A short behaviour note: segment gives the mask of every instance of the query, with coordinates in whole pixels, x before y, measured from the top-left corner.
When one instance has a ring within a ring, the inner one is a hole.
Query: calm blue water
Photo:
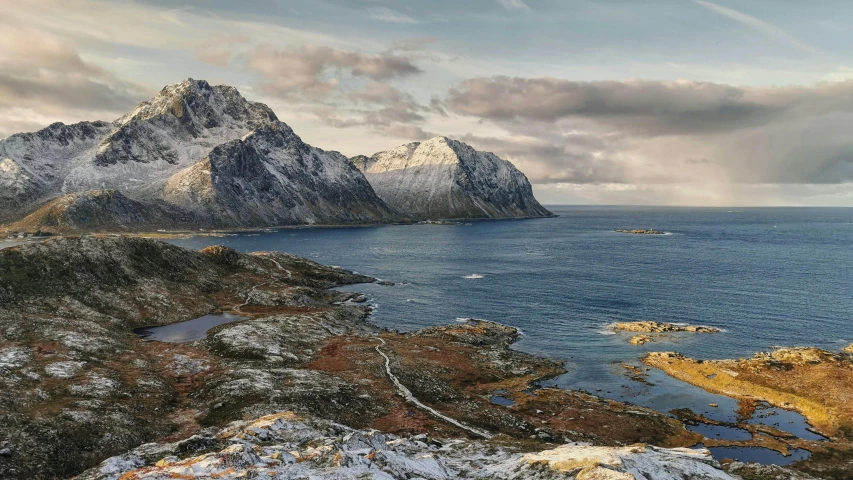
[[[398,286],[358,285],[346,289],[363,292],[379,307],[372,320],[382,326],[403,330],[452,322],[458,317],[484,318],[519,327],[525,335],[515,348],[565,361],[570,372],[553,382],[559,386],[582,389],[666,411],[685,406],[714,419],[733,421],[734,402],[678,382],[656,371],[648,372],[652,387],[627,379],[619,362],[635,363],[646,351],[673,350],[698,358],[729,358],[747,356],[775,345],[812,345],[837,350],[853,341],[853,209],[789,208],[732,209],[636,207],[552,207],[559,219],[479,222],[463,225],[419,225],[364,228],[284,229],[277,232],[220,238],[194,238],[172,242],[195,249],[219,243],[242,251],[281,250],[396,282]],[[725,329],[724,333],[675,335],[640,347],[627,344],[627,335],[604,335],[602,331],[608,323],[646,319],[712,325]],[[673,233],[666,236],[619,235],[614,229],[651,228]],[[477,273],[482,279],[464,278]]]
[[[134,332],[147,340],[153,340],[171,343],[183,343],[206,338],[208,330],[220,325],[245,319],[245,317],[227,313],[220,313],[218,314],[210,314],[194,319],[162,326],[156,326],[137,328]]]

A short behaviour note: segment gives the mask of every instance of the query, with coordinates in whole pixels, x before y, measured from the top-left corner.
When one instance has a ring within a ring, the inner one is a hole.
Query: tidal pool
[[[773,464],[783,466],[788,465],[797,461],[804,460],[811,456],[809,451],[802,449],[789,449],[790,455],[785,456],[780,453],[770,449],[762,447],[708,447],[715,459],[720,460],[727,458],[744,462],[754,462],[764,464]]]
[[[227,313],[220,313],[218,314],[211,314],[187,321],[161,326],[144,327],[135,329],[133,332],[147,340],[153,340],[171,343],[182,343],[206,338],[208,330],[222,324],[230,323],[247,318]]]

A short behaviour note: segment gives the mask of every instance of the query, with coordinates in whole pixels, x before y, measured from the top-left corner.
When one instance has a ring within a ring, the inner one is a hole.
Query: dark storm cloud
[[[504,128],[512,137],[525,139],[523,144],[514,146],[506,140],[496,149],[535,165],[533,180],[542,183],[565,181],[573,183],[637,182],[642,181],[679,182],[715,175],[717,181],[740,183],[839,183],[853,181],[853,139],[847,127],[853,118],[853,82],[822,83],[811,86],[773,87],[745,87],[694,81],[659,82],[645,80],[580,82],[550,78],[486,77],[466,80],[450,90],[443,104],[452,113],[476,117]],[[615,133],[622,139],[594,146],[595,142]],[[540,148],[530,138],[541,142]]]

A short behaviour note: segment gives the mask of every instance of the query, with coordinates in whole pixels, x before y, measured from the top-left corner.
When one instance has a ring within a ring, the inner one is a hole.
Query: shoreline
[[[387,226],[404,226],[425,224],[440,225],[453,225],[461,223],[476,222],[527,220],[558,218],[557,213],[552,215],[497,218],[461,218],[445,219],[403,220],[387,222],[373,223],[317,224],[301,224],[270,226],[222,228],[186,229],[169,230],[164,232],[156,231],[104,230],[74,229],[62,229],[56,230],[48,228],[39,231],[51,233],[51,236],[37,237],[33,239],[44,239],[56,236],[70,237],[90,235],[97,236],[131,236],[147,238],[186,238],[196,236],[207,236],[234,235],[244,233],[262,233],[277,230],[300,229],[366,228],[371,228]],[[0,225],[0,228],[8,232],[11,224]]]

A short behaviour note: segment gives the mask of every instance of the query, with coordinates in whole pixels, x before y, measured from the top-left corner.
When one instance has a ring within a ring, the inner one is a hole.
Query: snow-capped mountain
[[[205,81],[189,79],[169,86],[114,122],[56,123],[40,131],[13,135],[0,141],[0,222],[19,228],[66,230],[118,230],[164,228],[208,228],[262,227],[282,225],[384,223],[415,219],[535,217],[551,215],[534,199],[529,182],[514,166],[490,153],[480,153],[462,143],[439,137],[372,156],[349,158],[305,144],[268,106],[247,100],[232,86],[212,86]]]
[[[361,169],[380,198],[398,212],[418,219],[511,218],[552,216],[551,212],[540,205],[533,195],[531,186],[525,175],[508,162],[489,152],[480,152],[461,142],[438,136],[422,143],[411,143],[392,150],[378,153],[369,158],[362,156],[352,158],[351,162]]]
[[[57,224],[47,227],[88,229],[79,212],[92,212],[91,228],[123,230],[136,219],[162,216],[163,227],[179,225],[233,227],[253,227],[285,224],[368,223],[386,222],[398,219],[375,194],[360,172],[342,155],[308,146],[265,105],[244,99],[234,87],[212,86],[205,81],[189,79],[167,87],[114,122],[86,122],[70,125],[57,123],[36,133],[18,134],[0,141],[0,222],[15,221],[39,206],[47,207],[28,219],[27,225],[40,221]]]
[[[201,161],[179,172],[167,180],[163,193],[163,200],[211,219],[211,223],[230,226],[255,225],[328,224],[379,223],[395,219],[395,215],[376,195],[362,174],[340,153],[326,151],[306,144],[284,123],[272,122],[255,130],[243,138],[223,144],[215,148]]]
[[[55,123],[37,132],[16,134],[0,141],[0,222],[9,220],[33,203],[43,198],[54,196],[61,191],[62,183],[70,170],[75,159],[92,158],[100,142],[113,126],[105,122],[82,122],[70,125]]]

